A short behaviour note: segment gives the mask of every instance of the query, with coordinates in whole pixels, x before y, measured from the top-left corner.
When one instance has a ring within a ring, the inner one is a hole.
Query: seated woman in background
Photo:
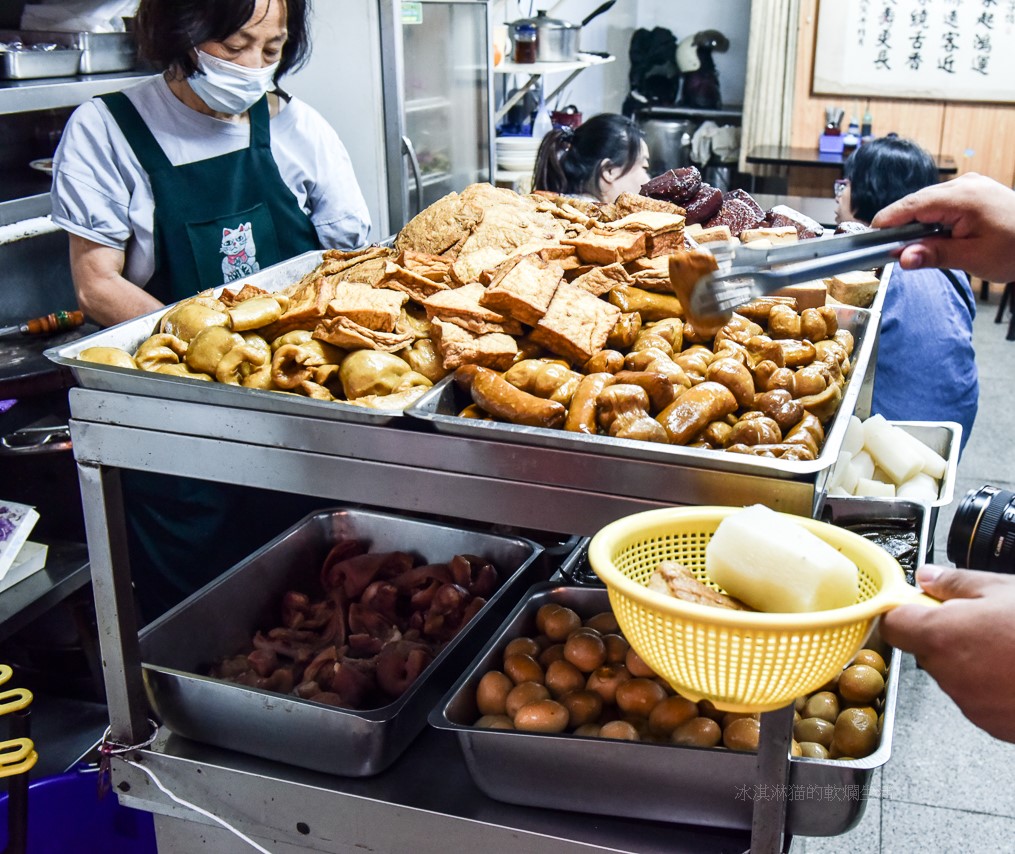
[[[650,177],[648,171],[649,153],[643,132],[632,120],[617,114],[600,114],[589,119],[576,129],[564,128],[553,130],[545,136],[538,151],[533,180],[533,190],[541,190],[588,199],[596,202],[611,203],[624,192],[637,194]]]
[[[972,324],[975,313],[975,301],[967,275],[962,271],[938,269],[904,270],[897,264],[891,275],[883,307],[871,413],[879,413],[889,420],[957,421],[963,426],[962,447],[970,436],[978,406],[978,378],[972,339]],[[837,200],[837,222],[860,222],[868,225],[878,211],[907,195],[937,182],[939,173],[932,157],[917,144],[893,134],[864,144],[851,155],[844,167],[845,184]]]

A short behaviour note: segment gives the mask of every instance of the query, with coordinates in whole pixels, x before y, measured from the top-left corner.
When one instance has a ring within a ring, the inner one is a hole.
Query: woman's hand
[[[70,259],[73,282],[79,305],[87,316],[103,326],[110,326],[152,312],[163,306],[160,301],[124,278],[122,274],[125,256],[123,251],[105,246],[70,233]]]
[[[953,268],[990,281],[1007,282],[1015,279],[1015,254],[1010,250],[1015,237],[1015,192],[1004,185],[977,173],[967,173],[961,177],[920,190],[886,207],[875,216],[872,225],[878,228],[901,225],[911,222],[940,223],[951,229],[951,238],[934,238],[914,243],[903,249],[899,260],[904,269],[929,268]]]
[[[1015,578],[1005,575],[929,565],[919,568],[917,580],[925,592],[943,601],[941,607],[901,606],[885,614],[881,621],[881,637],[891,645],[913,653],[919,663],[938,683],[972,722],[997,738],[1015,742]]]

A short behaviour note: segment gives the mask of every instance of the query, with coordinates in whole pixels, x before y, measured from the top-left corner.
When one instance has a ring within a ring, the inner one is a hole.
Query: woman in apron
[[[91,318],[104,325],[119,323],[207,289],[234,282],[278,262],[317,248],[356,249],[366,244],[370,227],[368,212],[345,149],[330,125],[313,109],[276,88],[277,79],[299,64],[309,51],[307,0],[141,0],[135,27],[142,55],[164,72],[124,92],[104,96],[78,107],[68,122],[54,162],[53,219],[69,232],[72,272],[79,303]],[[122,472],[132,566],[143,617],[149,620],[180,600],[295,521],[309,506],[287,496],[223,484],[126,471]]]

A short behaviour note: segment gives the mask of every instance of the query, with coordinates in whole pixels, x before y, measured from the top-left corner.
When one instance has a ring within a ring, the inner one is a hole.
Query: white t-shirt
[[[125,251],[124,277],[136,284],[144,286],[154,273],[153,198],[150,180],[105,104],[95,98],[79,106],[70,117],[54,158],[52,198],[53,221],[69,232],[105,246]],[[310,106],[294,98],[270,120],[271,150],[282,179],[310,218],[324,247],[348,250],[362,247],[368,241],[370,230],[369,213],[346,150],[332,127]],[[221,120],[188,108],[174,95],[161,74],[124,91],[174,167],[241,150],[249,145],[250,124]]]

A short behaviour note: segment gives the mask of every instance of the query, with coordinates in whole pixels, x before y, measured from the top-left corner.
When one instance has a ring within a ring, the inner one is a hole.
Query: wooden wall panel
[[[817,137],[824,125],[824,104],[810,95],[814,47],[816,35],[816,20],[817,0],[801,0],[801,10],[796,63],[793,114],[793,120],[791,128],[791,146],[817,147]]]
[[[837,106],[844,109],[843,131],[853,114],[860,120],[868,101],[873,118],[873,131],[877,136],[893,132],[914,140],[933,153],[954,153],[950,151],[940,151],[946,106],[944,102],[912,101],[894,99],[860,98],[852,100],[838,96],[813,96],[811,90],[818,0],[802,0],[797,55],[794,113],[791,146],[816,147],[824,125],[825,106]]]
[[[1015,109],[1009,106],[991,105],[948,104],[946,109],[941,149],[954,156],[960,173],[974,171],[987,175],[1010,186],[1015,185]]]

